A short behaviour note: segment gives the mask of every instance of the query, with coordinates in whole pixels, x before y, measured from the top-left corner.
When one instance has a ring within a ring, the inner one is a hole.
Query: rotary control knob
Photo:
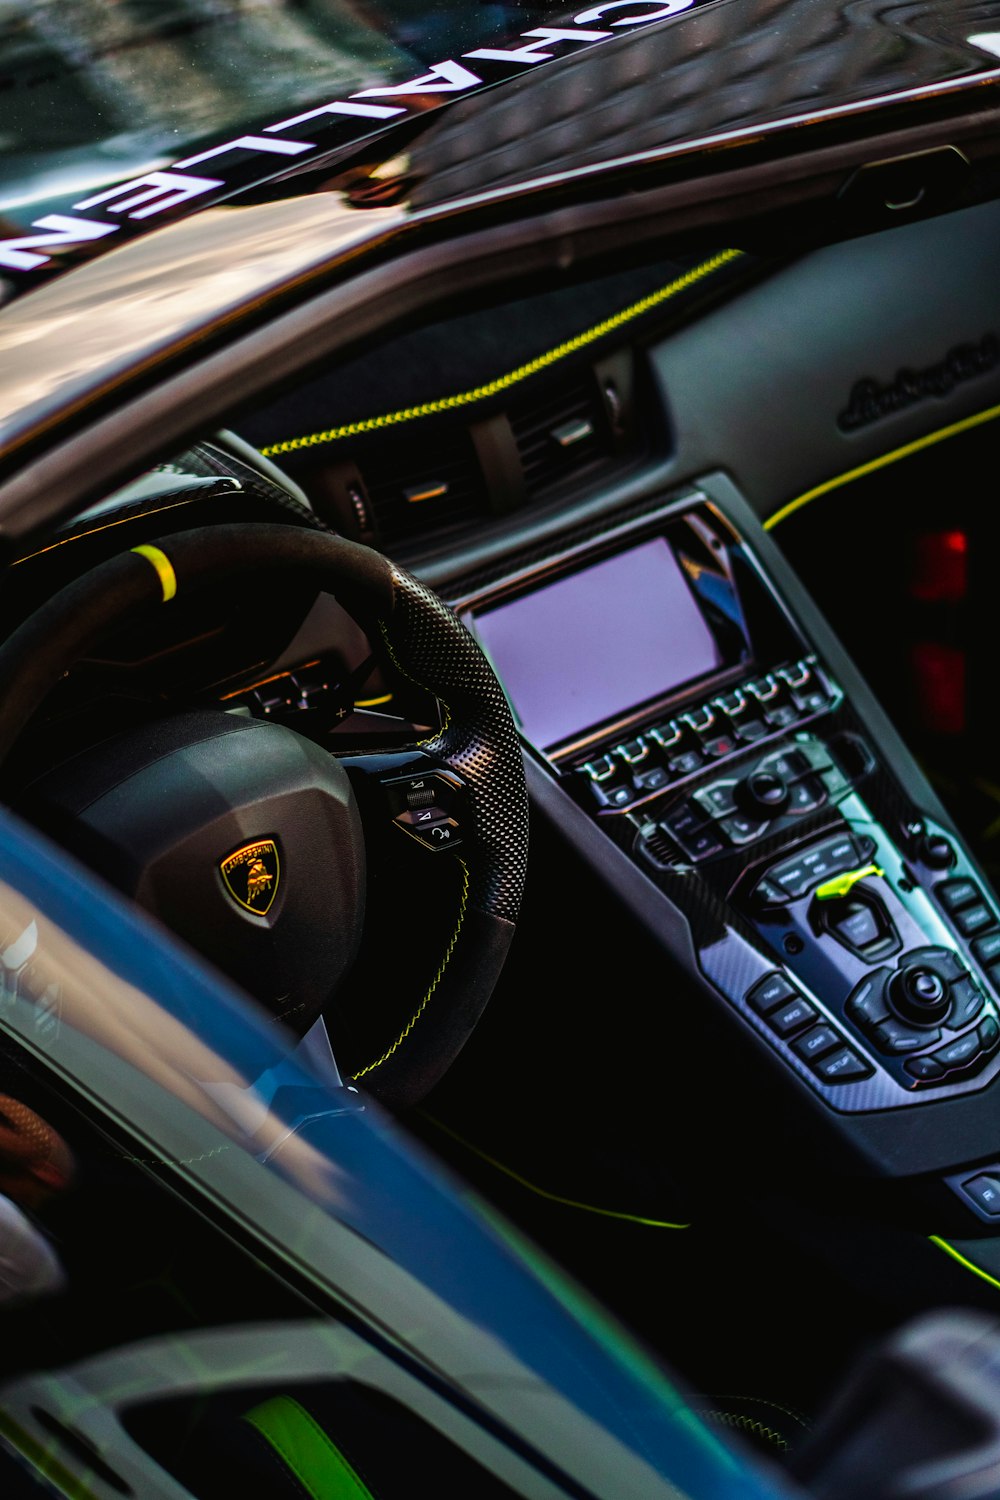
[[[757,817],[768,818],[776,816],[782,812],[787,804],[789,796],[788,785],[782,777],[769,770],[757,769],[740,781],[735,788],[735,796],[743,809]]]
[[[947,983],[933,968],[920,964],[913,964],[903,969],[893,977],[890,987],[890,996],[894,1009],[905,1019],[918,1024],[932,1025],[943,1019],[949,1007],[950,997]]]

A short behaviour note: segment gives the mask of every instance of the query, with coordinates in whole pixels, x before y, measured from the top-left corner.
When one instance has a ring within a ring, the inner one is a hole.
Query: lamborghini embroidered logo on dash
[[[245,845],[222,860],[219,867],[227,891],[241,907],[259,915],[266,915],[272,904],[279,884],[280,870],[277,847],[273,840],[267,839]]]

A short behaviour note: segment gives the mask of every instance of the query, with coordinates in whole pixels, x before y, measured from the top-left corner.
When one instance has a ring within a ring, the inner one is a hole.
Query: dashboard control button
[[[926,1027],[919,1030],[911,1029],[891,1016],[875,1029],[874,1038],[880,1050],[893,1055],[912,1053],[940,1039],[941,1035],[939,1028],[929,1031]]]
[[[740,804],[746,812],[759,817],[775,817],[783,811],[789,799],[789,787],[782,776],[767,768],[759,767],[736,784],[735,793]]]
[[[996,925],[993,913],[984,903],[980,902],[975,905],[966,907],[952,914],[952,919],[963,936],[970,937]]]
[[[719,781],[694,793],[692,799],[710,817],[721,817],[733,812],[736,806],[734,791],[736,783],[732,781]]]
[[[669,784],[670,778],[667,768],[661,765],[655,765],[636,773],[633,778],[634,783],[639,792],[650,792],[660,790]]]
[[[671,757],[668,762],[669,771],[675,776],[684,776],[692,774],[701,768],[705,762],[699,750],[685,750]]]
[[[778,889],[778,902],[798,899],[828,877],[850,870],[855,866],[859,857],[859,844],[849,835],[835,835],[811,846],[798,855],[777,862],[767,870],[765,880],[759,884],[758,891],[765,885]],[[875,846],[866,840],[873,852]]]
[[[780,685],[773,674],[769,673],[759,678],[751,680],[746,683],[746,691],[760,703],[768,703],[776,699],[780,692]]]
[[[778,1036],[786,1039],[795,1035],[820,1019],[815,1009],[803,996],[797,996],[793,1000],[771,1012],[767,1018],[768,1023]]]
[[[829,700],[826,693],[820,688],[814,688],[806,692],[793,692],[793,701],[796,708],[803,713],[816,713],[825,710],[829,705]]]
[[[813,682],[813,676],[809,661],[802,659],[796,663],[778,668],[776,676],[791,688],[800,690]]]
[[[620,758],[629,765],[639,764],[647,758],[650,752],[649,746],[641,735],[634,739],[615,746],[612,753]]]
[[[881,933],[880,925],[875,910],[865,903],[848,902],[844,911],[838,913],[829,923],[831,931],[847,946],[856,950],[863,950],[879,940]]]
[[[861,883],[851,883],[846,894],[835,891],[820,899],[826,887],[821,885],[813,901],[811,912],[815,919],[839,944],[863,959],[876,960],[898,950],[900,943],[898,933],[882,901]],[[846,874],[833,879],[846,882],[850,877]]]
[[[845,1046],[832,1053],[813,1062],[812,1069],[820,1078],[829,1083],[857,1081],[869,1076],[873,1070],[867,1062],[852,1048]]]
[[[691,803],[685,801],[672,808],[662,821],[661,826],[667,833],[677,838],[684,838],[704,827],[706,820],[705,815]]]
[[[668,724],[656,726],[647,731],[648,735],[662,750],[667,751],[674,749],[681,741],[683,737],[683,727],[671,720]]]
[[[950,1070],[964,1067],[980,1056],[981,1047],[977,1031],[972,1031],[937,1050],[932,1056],[946,1069]]]
[[[760,769],[768,771],[785,780],[793,780],[808,773],[812,768],[811,762],[802,749],[794,748],[768,755],[760,764]]]
[[[756,716],[750,717],[742,716],[735,726],[738,739],[742,743],[752,743],[767,736],[769,732],[769,727],[762,718]]]
[[[958,953],[952,948],[944,948],[936,946],[930,946],[912,950],[905,956],[909,964],[921,964],[931,967],[945,980],[950,983],[965,977],[968,972]]]
[[[981,1045],[985,1053],[992,1053],[1000,1044],[1000,1022],[995,1015],[988,1015],[980,1024],[978,1028],[978,1034]]]
[[[805,1061],[824,1056],[835,1048],[843,1044],[845,1038],[831,1026],[822,1024],[813,1027],[792,1043],[792,1050]]]
[[[945,1068],[932,1056],[909,1057],[904,1064],[904,1068],[912,1077],[921,1082],[928,1082],[938,1080],[944,1076]]]
[[[787,728],[797,723],[799,716],[794,706],[790,704],[779,704],[767,710],[765,717],[766,722],[773,728]]]
[[[775,972],[759,980],[748,990],[745,998],[749,1006],[760,1015],[767,1015],[784,1002],[798,997],[798,992],[781,973]]]
[[[611,787],[595,786],[593,790],[596,798],[600,805],[608,808],[619,809],[630,806],[636,795],[632,787],[625,782]]]
[[[958,878],[938,884],[934,889],[934,894],[946,911],[953,913],[982,899],[981,891],[974,881],[966,878]]]
[[[716,716],[714,710],[707,704],[685,712],[679,715],[679,722],[696,734],[700,736],[707,734],[716,726]]]
[[[719,826],[730,842],[736,846],[741,846],[752,841],[763,833],[769,827],[768,822],[753,818],[741,813],[736,813],[731,816],[721,820]]]
[[[790,786],[788,794],[787,810],[792,813],[802,813],[815,810],[827,801],[827,791],[820,776],[810,776]]]
[[[730,719],[735,720],[747,710],[747,696],[739,687],[729,692],[720,694],[712,700],[711,706],[714,710],[720,711]]]
[[[890,1013],[885,998],[886,983],[889,977],[889,969],[882,968],[875,971],[859,984],[846,1001],[846,1010],[849,1017],[869,1032],[889,1018]]]
[[[693,859],[703,859],[723,850],[723,845],[712,827],[707,827],[698,832],[687,835],[681,841],[686,853]]]
[[[955,862],[955,852],[950,842],[944,836],[932,834],[924,834],[918,845],[917,854],[921,861],[932,869],[939,870],[950,868]]]
[[[950,989],[936,969],[912,961],[903,967],[893,978],[889,987],[889,996],[892,1006],[903,1019],[922,1025],[930,1025],[942,1020],[948,1010],[950,1002]]]
[[[948,1024],[958,1030],[976,1017],[985,1005],[985,996],[970,974],[950,984],[951,1009],[948,1018]]]
[[[985,966],[989,966],[1000,959],[1000,929],[983,936],[974,938],[971,944],[971,949],[976,959]]]
[[[737,740],[730,734],[720,734],[701,738],[701,747],[705,754],[713,759],[719,759],[732,753],[736,748]]]
[[[1000,1218],[1000,1176],[988,1173],[982,1173],[961,1184],[961,1192],[985,1215],[992,1218]]]
[[[619,768],[609,754],[604,754],[592,761],[583,764],[583,770],[594,783],[603,783],[614,777]]]

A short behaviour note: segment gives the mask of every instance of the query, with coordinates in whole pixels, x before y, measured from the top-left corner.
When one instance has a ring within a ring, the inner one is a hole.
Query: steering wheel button
[[[984,903],[980,902],[972,906],[966,907],[952,915],[952,919],[963,936],[970,937],[996,925],[993,913]]]
[[[785,1002],[799,997],[797,991],[782,974],[775,972],[758,981],[750,988],[745,997],[749,1006],[760,1015],[767,1015]]]
[[[768,1024],[780,1038],[786,1039],[794,1036],[819,1019],[816,1009],[803,997],[799,996],[787,1004],[779,1007],[767,1017]]]
[[[816,1025],[792,1043],[792,1050],[805,1061],[824,1056],[842,1043],[844,1039],[835,1029],[828,1025]]]
[[[852,1048],[845,1046],[828,1055],[815,1060],[811,1065],[814,1072],[824,1081],[830,1083],[837,1083],[858,1081],[870,1075],[873,1068]]]

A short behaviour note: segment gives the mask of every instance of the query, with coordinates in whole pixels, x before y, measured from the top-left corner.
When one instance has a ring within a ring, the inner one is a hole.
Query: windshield
[[[125,0],[111,7],[100,0],[7,0],[0,10],[0,209],[18,208],[26,201],[74,193],[166,164],[194,143],[256,120],[278,119],[313,101],[413,75],[424,65],[533,25],[545,8],[540,4],[510,4],[494,0],[308,0]]]

